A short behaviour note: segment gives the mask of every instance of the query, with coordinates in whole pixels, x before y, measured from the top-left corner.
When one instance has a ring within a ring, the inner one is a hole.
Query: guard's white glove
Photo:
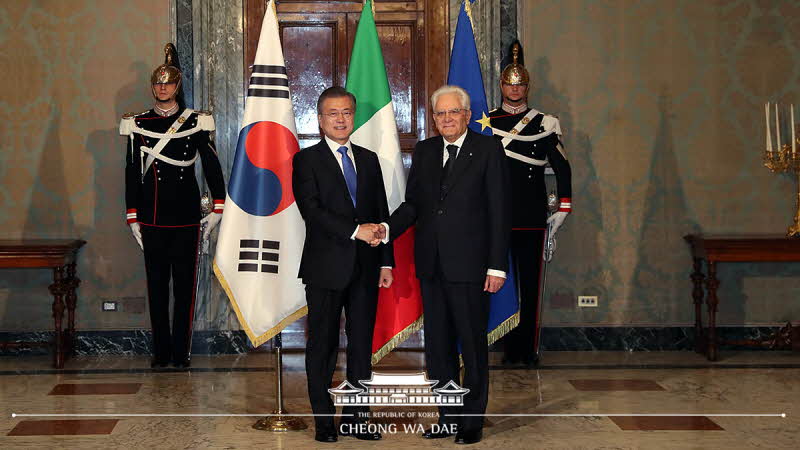
[[[556,211],[547,219],[547,223],[552,225],[551,232],[551,236],[554,236],[562,224],[569,213],[562,211]]]
[[[129,224],[130,227],[133,235],[141,250],[142,248],[143,251],[143,246],[141,229],[141,225],[137,222],[134,222]]]
[[[207,240],[210,236],[211,232],[218,224],[221,221],[222,215],[221,213],[214,213],[212,212],[206,216],[201,220],[201,224],[206,224],[206,226],[203,235],[203,240]]]

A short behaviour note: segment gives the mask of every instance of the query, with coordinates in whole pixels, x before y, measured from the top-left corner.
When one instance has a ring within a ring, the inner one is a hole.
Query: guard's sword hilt
[[[208,193],[209,192],[204,192],[201,197],[200,202],[201,216],[204,218],[210,214],[213,210],[213,203],[211,198]],[[201,223],[201,228],[200,233],[201,245],[199,246],[201,254],[208,254],[208,240],[202,240],[207,224],[205,223]]]
[[[552,223],[549,223],[547,227],[547,235],[543,255],[543,259],[546,263],[551,261],[556,247],[556,241],[552,229],[553,228]],[[560,202],[555,192],[551,192],[548,194],[547,203],[548,217],[558,210],[560,206]]]

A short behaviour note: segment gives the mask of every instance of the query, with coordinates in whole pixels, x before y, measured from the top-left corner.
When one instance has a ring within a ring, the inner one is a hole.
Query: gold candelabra
[[[800,237],[800,149],[788,144],[784,144],[775,152],[769,147],[765,150],[763,159],[765,167],[775,173],[782,173],[787,172],[794,173],[797,178],[798,184],[798,189],[796,195],[796,208],[794,216],[794,222],[788,229],[787,236],[792,237]]]

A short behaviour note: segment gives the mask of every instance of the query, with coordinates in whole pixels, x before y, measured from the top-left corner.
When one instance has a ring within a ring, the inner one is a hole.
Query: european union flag
[[[470,97],[472,114],[469,126],[473,131],[484,134],[491,134],[491,129],[487,127],[485,133],[481,131],[482,125],[476,121],[488,116],[488,109],[477,50],[475,42],[470,12],[471,0],[463,0],[460,10],[453,45],[448,75],[448,84],[458,86],[466,90]],[[506,281],[500,291],[492,295],[487,330],[490,345],[519,324],[519,304],[518,295],[512,262],[509,255],[509,268]]]
[[[484,133],[480,124],[476,121],[488,115],[488,110],[478,54],[475,42],[470,12],[471,0],[463,0],[458,17],[451,56],[447,83],[451,85],[459,86],[466,90],[470,97],[472,115],[468,127],[476,132],[491,135],[491,130],[487,127]]]

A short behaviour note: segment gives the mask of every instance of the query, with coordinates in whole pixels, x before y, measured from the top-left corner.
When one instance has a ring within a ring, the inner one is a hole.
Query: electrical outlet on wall
[[[104,311],[111,312],[116,311],[118,310],[116,301],[103,301],[102,304],[102,310]]]
[[[578,307],[597,307],[598,305],[598,296],[578,296]]]

